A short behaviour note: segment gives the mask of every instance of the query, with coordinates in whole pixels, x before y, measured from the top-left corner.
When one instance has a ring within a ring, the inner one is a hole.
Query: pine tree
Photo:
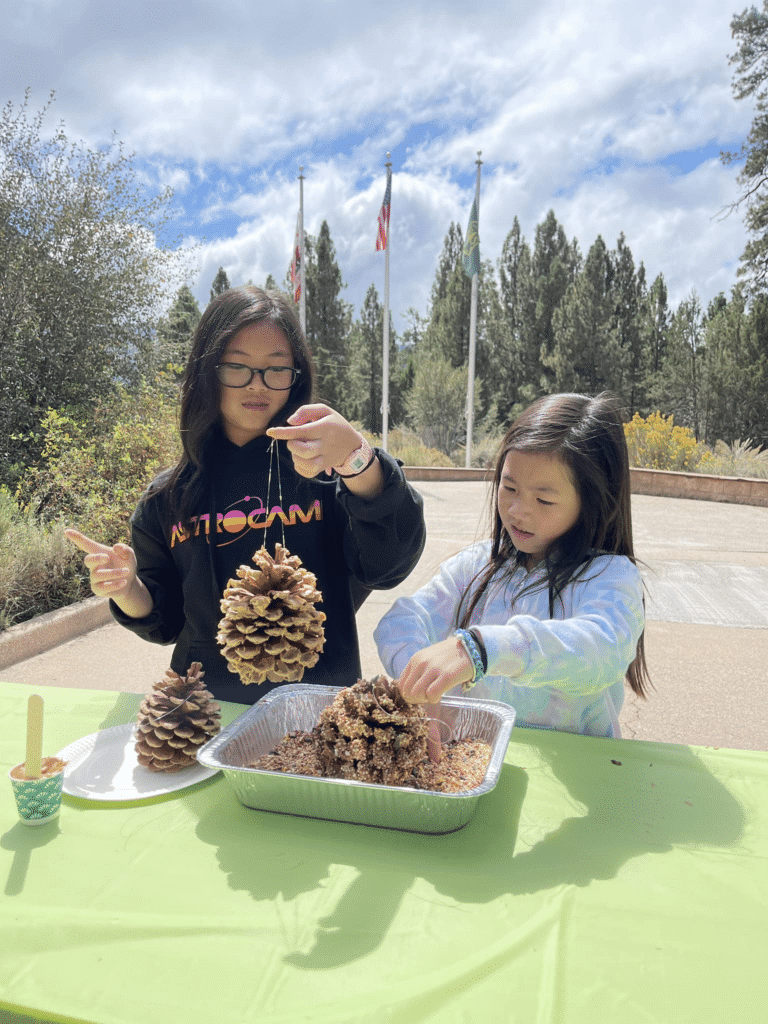
[[[508,348],[495,354],[492,361],[502,383],[507,409],[500,405],[500,413],[510,418],[522,404],[527,405],[542,393],[543,386],[540,356],[540,344],[536,336],[536,304],[535,287],[532,274],[532,258],[529,245],[522,235],[517,217],[515,217],[512,228],[505,240],[499,262],[500,296],[506,322]]]
[[[722,293],[709,304],[704,332],[704,357],[701,372],[702,385],[700,403],[700,409],[703,440],[712,446],[717,439],[722,439],[729,443],[739,436],[740,412],[744,398],[743,389],[745,351],[741,351],[740,340],[744,333],[745,307],[743,296],[736,292],[733,302],[727,303]]]
[[[726,152],[721,155],[725,163],[745,161],[737,177],[737,182],[742,188],[742,195],[731,207],[732,211],[744,204],[746,208],[744,220],[751,237],[742,254],[739,275],[745,278],[751,290],[763,291],[768,283],[768,84],[768,0],[763,0],[762,11],[752,6],[733,18],[730,25],[732,35],[738,42],[738,50],[728,58],[736,67],[733,83],[733,92],[737,100],[754,97],[756,112],[748,135],[739,152]]]
[[[430,318],[424,340],[425,349],[449,361],[452,366],[458,367],[466,364],[468,359],[471,297],[471,280],[464,271],[462,261],[463,236],[459,225],[452,223],[446,236],[431,296]]]
[[[483,261],[479,277],[477,339],[476,376],[490,384],[483,392],[484,400],[480,401],[478,408],[486,420],[510,422],[512,418],[512,411],[519,396],[520,369],[518,354],[505,312],[498,284],[490,261]]]
[[[183,285],[179,290],[173,304],[157,327],[156,361],[158,365],[165,367],[170,365],[178,377],[183,370],[190,351],[192,337],[201,317],[201,312],[195,297],[187,285]]]
[[[536,227],[532,266],[532,277],[534,284],[533,322],[531,326],[531,342],[539,351],[540,362],[545,371],[541,390],[553,390],[553,371],[546,359],[552,355],[555,342],[553,326],[553,317],[580,268],[581,260],[577,242],[569,244],[562,226],[557,221],[554,211],[550,210],[543,222]]]
[[[369,285],[359,317],[352,326],[349,345],[350,392],[348,398],[348,407],[352,412],[352,416],[371,432],[380,434],[382,429],[382,365],[383,307],[379,303],[375,285]]]
[[[620,395],[629,419],[644,403],[643,383],[647,368],[646,352],[640,325],[640,315],[644,294],[645,269],[642,263],[636,272],[631,251],[622,232],[618,239],[616,249],[610,252],[609,257],[612,266],[610,287],[613,305],[613,327],[614,337],[620,354],[622,370]],[[613,386],[618,388],[620,380],[615,377]]]
[[[703,316],[699,295],[693,290],[687,298],[682,301],[671,320],[665,357],[659,372],[653,376],[650,391],[651,403],[667,415],[673,414],[677,424],[691,428],[698,440],[702,431],[699,422],[703,328]]]
[[[439,354],[426,352],[420,359],[416,369],[413,386],[408,397],[409,414],[416,429],[427,446],[436,448],[450,456],[466,438],[467,366],[455,368]],[[482,388],[476,385],[476,401]]]
[[[220,266],[212,283],[210,294],[210,301],[219,295],[226,291],[231,287],[229,279],[224,268]]]
[[[306,305],[306,332],[317,370],[317,398],[346,416],[349,396],[348,383],[347,345],[351,316],[350,306],[339,297],[344,286],[328,224],[323,220],[318,238],[307,237],[305,247],[307,300]]]
[[[552,319],[554,342],[551,353],[543,356],[542,361],[552,374],[554,391],[580,391],[594,394],[607,388],[621,394],[626,362],[617,342],[613,321],[614,317],[613,298],[611,293],[612,271],[611,261],[603,239],[599,235],[589,251],[583,270],[569,288],[561,303],[554,311]]]
[[[768,447],[768,337],[766,319],[768,300],[763,298],[755,299],[748,310],[744,289],[737,286],[728,302],[722,293],[709,304],[705,320],[699,379],[699,410],[703,440],[712,447],[718,439],[730,444],[736,441],[750,439],[756,444]]]
[[[744,386],[740,393],[739,407],[740,419],[737,429],[737,438],[752,438],[757,443],[768,448],[768,403],[765,398],[768,393],[768,296],[757,296],[751,302],[747,319],[738,333],[744,355],[741,361]]]
[[[646,378],[659,372],[666,356],[670,317],[667,288],[662,274],[659,273],[648,291],[644,296],[639,314],[641,332],[643,336],[643,344],[647,354]]]

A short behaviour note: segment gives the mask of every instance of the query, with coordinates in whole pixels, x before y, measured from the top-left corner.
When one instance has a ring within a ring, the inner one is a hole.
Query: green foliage
[[[552,373],[545,360],[551,356],[555,345],[554,320],[555,311],[563,300],[581,265],[581,257],[577,242],[569,244],[563,228],[557,221],[554,211],[549,210],[543,222],[536,226],[531,273],[531,285],[533,292],[533,313],[531,321],[527,328],[531,335],[530,343],[539,353],[542,379],[541,392],[554,390],[552,386]]]
[[[212,283],[210,294],[210,301],[227,290],[231,287],[229,279],[224,268],[220,266]]]
[[[416,433],[406,428],[395,428],[389,431],[387,450],[394,457],[398,459],[406,466],[440,466],[449,467],[456,464],[452,459],[437,449],[426,446]],[[371,445],[381,447],[382,439],[380,435],[368,430],[358,422],[353,422],[354,426],[364,435]]]
[[[730,207],[732,211],[744,204],[746,209],[745,220],[748,232],[752,235],[744,250],[739,274],[746,279],[752,290],[763,292],[768,281],[768,126],[768,0],[763,0],[762,11],[753,6],[731,20],[731,32],[738,45],[737,51],[728,58],[736,68],[733,83],[733,91],[737,100],[753,97],[755,113],[749,133],[739,152],[721,154],[725,163],[744,160],[743,166],[736,179],[742,189],[741,197]]]
[[[131,392],[119,388],[109,402],[100,403],[87,415],[49,410],[42,419],[39,463],[28,470],[13,497],[8,489],[0,489],[0,628],[90,595],[81,553],[63,536],[65,526],[74,526],[103,543],[125,542],[129,537],[128,520],[143,490],[160,469],[175,463],[179,456],[175,389],[163,374],[151,385],[145,383]]]
[[[184,272],[191,251],[175,249],[165,237],[171,193],[167,190],[151,197],[118,141],[98,151],[69,141],[61,124],[51,132],[45,127],[50,103],[30,119],[26,99],[18,110],[9,102],[0,114],[0,422],[0,482],[9,483],[37,453],[29,448],[39,436],[39,422],[47,409],[88,404],[111,393],[115,380],[135,384],[151,361],[153,330],[161,307]]]
[[[768,479],[768,450],[754,444],[750,438],[744,441],[736,440],[730,446],[720,439],[716,442],[713,450],[704,452],[699,467],[700,472],[715,475]]]
[[[173,465],[180,455],[174,396],[164,377],[154,387],[144,384],[132,393],[119,389],[112,401],[97,405],[88,419],[50,409],[43,419],[43,452],[40,464],[27,475],[17,492],[23,506],[42,520],[62,520],[104,543],[126,542],[129,533],[128,519],[143,490],[160,469]]]
[[[542,363],[551,371],[552,390],[594,393],[610,388],[615,389],[625,367],[614,329],[611,287],[612,267],[607,248],[599,235],[589,252],[582,272],[577,275],[552,316],[552,348],[550,354],[542,354]]]
[[[468,360],[471,281],[464,271],[462,260],[463,238],[460,225],[452,223],[446,236],[435,281],[432,288],[431,313],[424,340],[424,347],[426,351],[447,361],[454,367],[465,365]]]
[[[706,442],[712,446],[717,439],[727,439],[728,443],[744,437],[752,437],[763,444],[768,443],[768,399],[768,300],[764,297],[753,300],[751,309],[747,309],[743,294],[737,289],[728,303],[722,295],[711,306],[704,330],[701,370],[701,431]]]
[[[0,631],[31,617],[71,603],[86,596],[81,559],[64,536],[62,523],[41,524],[30,511],[22,511],[7,488],[0,487]]]
[[[347,408],[352,416],[361,421],[368,430],[381,433],[382,418],[383,308],[379,303],[375,286],[371,285],[368,289],[359,319],[353,323],[348,348],[348,378],[350,385],[347,401]],[[390,324],[390,365],[394,365],[395,346]],[[392,375],[390,367],[390,380]]]
[[[609,376],[611,389],[625,397],[629,414],[633,414],[638,407],[646,404],[646,391],[645,372],[648,358],[646,338],[642,330],[641,319],[645,289],[645,270],[642,264],[636,270],[632,254],[622,232],[617,241],[617,247],[609,255],[611,267],[610,293],[613,341],[618,354],[616,366],[620,373],[611,372]]]
[[[647,294],[641,290],[639,313],[639,328],[641,333],[643,350],[646,356],[645,375],[659,373],[665,358],[670,316],[667,288],[662,274],[658,274]]]
[[[323,220],[318,238],[305,235],[305,277],[307,293],[306,310],[307,317],[306,332],[317,370],[318,398],[343,414],[347,411],[349,397],[347,341],[351,319],[351,308],[339,297],[344,285],[336,257],[335,249],[327,222]]]
[[[533,389],[533,395],[538,393],[537,385],[541,376],[540,347],[533,330],[536,308],[535,286],[532,277],[530,246],[522,235],[516,216],[512,228],[506,237],[498,263],[499,287],[494,296],[492,289],[495,283],[490,274],[484,277],[491,295],[484,297],[481,306],[484,316],[490,314],[496,320],[496,301],[501,306],[502,317],[489,330],[490,367],[489,380],[493,380],[500,414],[503,418],[511,421],[516,404],[521,401],[524,389]]]
[[[189,355],[193,335],[201,318],[201,312],[196,299],[189,286],[185,284],[180,288],[172,305],[158,325],[155,347],[155,355],[154,362],[156,366],[174,373],[178,379],[182,374]]]
[[[436,448],[449,456],[466,437],[467,368],[463,367],[454,368],[448,361],[438,355],[428,354],[421,359],[416,369],[413,386],[408,397],[408,407],[412,422],[425,445]],[[481,400],[481,384],[476,380],[475,401],[478,407]]]

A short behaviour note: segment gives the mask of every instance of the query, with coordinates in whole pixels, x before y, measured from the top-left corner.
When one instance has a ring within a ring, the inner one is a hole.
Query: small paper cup
[[[14,772],[23,771],[23,762],[8,773],[11,781],[20,821],[25,825],[34,826],[45,824],[55,819],[59,814],[61,805],[64,767],[54,774],[44,776],[37,779],[14,778]]]

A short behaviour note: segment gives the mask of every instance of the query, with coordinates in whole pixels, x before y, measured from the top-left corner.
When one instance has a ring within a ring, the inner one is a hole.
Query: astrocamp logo
[[[246,496],[231,505],[224,512],[216,513],[215,531],[217,548],[237,541],[248,530],[266,530],[278,518],[284,527],[296,526],[297,521],[305,524],[314,519],[318,521],[322,520],[322,504],[319,499],[312,501],[305,511],[297,504],[290,504],[287,514],[279,504],[268,510],[261,498],[253,498]],[[210,541],[211,527],[211,514],[205,514],[193,518],[194,527],[185,530],[180,521],[172,527],[171,547],[184,542],[193,537],[204,536]],[[249,510],[247,506],[251,503],[259,503]]]

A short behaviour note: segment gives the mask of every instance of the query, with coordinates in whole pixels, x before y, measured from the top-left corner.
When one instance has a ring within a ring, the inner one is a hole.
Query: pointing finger
[[[324,404],[320,403],[315,403],[302,406],[298,409],[288,418],[288,422],[293,425],[299,425],[315,421],[323,418],[331,412],[330,408]]]
[[[80,532],[71,528],[65,530],[65,536],[81,550],[90,554],[105,554],[108,550],[105,546],[89,538]]]

